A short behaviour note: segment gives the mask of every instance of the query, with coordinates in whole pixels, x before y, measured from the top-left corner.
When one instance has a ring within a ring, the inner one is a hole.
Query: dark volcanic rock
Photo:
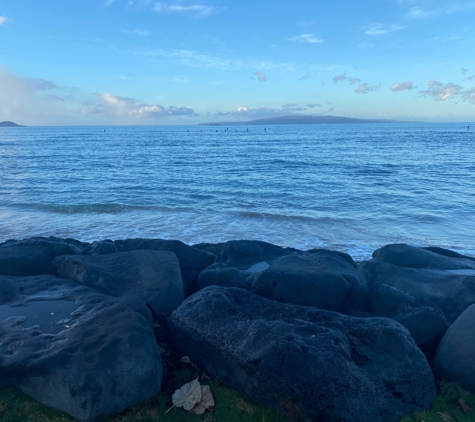
[[[59,279],[49,275],[29,277],[10,277],[0,276],[0,378],[2,387],[15,387],[44,404],[66,412],[81,421],[92,421],[113,415],[158,393],[160,389],[162,374],[161,360],[154,337],[151,311],[141,301],[130,299],[118,299],[101,294],[71,281]]]
[[[145,250],[167,251],[175,253],[179,261],[183,280],[185,283],[186,289],[185,293],[187,296],[198,290],[197,285],[197,279],[200,272],[213,263],[215,259],[215,255],[206,251],[193,248],[178,240],[148,239],[128,239],[113,241],[109,240],[98,242],[94,242],[85,254],[97,255],[98,254],[107,254],[124,251]]]
[[[122,252],[105,255],[65,255],[57,257],[53,261],[59,275],[64,278],[72,279],[101,293],[116,297],[129,296],[140,298],[151,308],[157,317],[170,314],[184,299],[184,286],[181,276],[178,260],[172,252],[149,250],[137,250],[139,251]]]
[[[373,312],[382,314],[387,313],[394,309],[401,303],[406,303],[416,307],[431,307],[441,309],[449,322],[453,322],[466,308],[475,302],[475,261],[469,257],[449,256],[451,251],[447,251],[436,248],[440,253],[420,248],[416,248],[405,245],[389,245],[375,252],[372,260],[361,263],[359,269],[368,277],[370,296]]]
[[[448,381],[458,382],[475,393],[475,305],[472,305],[464,311],[454,323],[449,328],[440,343],[433,363],[434,371],[436,375]]]
[[[168,322],[171,343],[180,354],[186,355],[211,374],[240,392],[250,400],[275,410],[292,421],[395,422],[414,412],[429,407],[436,395],[433,375],[425,357],[414,343],[408,331],[395,321],[384,318],[357,318],[315,308],[280,303],[257,296],[243,289],[211,286],[188,298],[171,316]]]
[[[14,276],[26,276],[44,274],[55,274],[55,269],[51,262],[56,257],[60,255],[81,253],[86,244],[72,239],[46,238],[37,237],[23,240],[11,240],[0,244],[0,274]]]
[[[267,269],[274,260],[280,257],[289,255],[297,251],[290,249],[285,249],[265,242],[244,240],[235,240],[227,242],[219,247],[220,251],[215,263],[202,271],[198,278],[198,287],[202,288],[212,285],[219,285],[225,287],[239,287],[249,289],[253,280],[248,280],[249,276]],[[209,245],[205,247],[209,250]]]
[[[281,257],[274,260],[268,269],[249,277],[252,282],[251,292],[281,302],[307,306],[314,306],[324,309],[344,312],[365,311],[369,309],[368,296],[366,281],[349,255],[322,249],[316,249],[303,253],[290,255]]]

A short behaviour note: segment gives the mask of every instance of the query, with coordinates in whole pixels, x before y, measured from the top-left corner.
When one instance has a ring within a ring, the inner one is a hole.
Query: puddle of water
[[[0,305],[0,320],[4,320],[11,317],[24,317],[26,318],[22,325],[23,328],[30,328],[37,325],[43,333],[56,334],[68,328],[68,323],[63,321],[70,319],[70,314],[79,308],[73,301],[61,300],[42,300],[29,303],[27,306],[10,307],[9,305]]]
[[[447,272],[458,275],[462,275],[475,276],[475,269],[457,269],[455,270],[446,270]]]
[[[246,270],[244,271],[251,273],[259,273],[268,269],[271,266],[266,262],[261,262],[256,264],[255,264]]]

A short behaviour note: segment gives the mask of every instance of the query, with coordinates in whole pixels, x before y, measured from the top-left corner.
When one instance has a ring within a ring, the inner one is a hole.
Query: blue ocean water
[[[475,132],[468,132],[464,124],[400,124],[316,125],[272,126],[265,129],[261,126],[230,126],[227,132],[224,127],[175,126],[119,127],[60,127],[0,128],[0,241],[37,236],[71,237],[87,241],[136,237],[180,239],[189,244],[201,242],[220,242],[232,239],[257,239],[302,249],[325,247],[350,253],[356,260],[370,257],[372,251],[386,244],[401,242],[417,245],[438,245],[475,256]]]

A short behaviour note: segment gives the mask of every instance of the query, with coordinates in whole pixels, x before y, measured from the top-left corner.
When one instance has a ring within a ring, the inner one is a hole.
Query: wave
[[[242,212],[238,212],[239,216],[244,218],[253,219],[267,220],[274,221],[286,221],[311,222],[317,222],[315,221],[324,222],[330,222],[343,221],[347,219],[328,217],[313,217],[300,215],[284,214],[265,213],[249,211],[244,211]]]
[[[94,203],[92,204],[66,204],[62,205],[46,204],[19,204],[11,205],[14,207],[29,210],[43,211],[45,212],[63,214],[119,214],[132,211],[168,212],[184,212],[193,211],[193,208],[183,207],[151,206],[131,205],[116,203]]]

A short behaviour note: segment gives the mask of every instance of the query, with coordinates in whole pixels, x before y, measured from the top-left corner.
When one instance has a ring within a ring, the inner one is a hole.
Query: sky
[[[437,122],[475,122],[475,0],[300,0],[296,1],[244,0],[169,0],[2,0],[0,4],[0,121],[8,120],[27,125],[167,125],[244,120],[295,114],[375,118]]]

